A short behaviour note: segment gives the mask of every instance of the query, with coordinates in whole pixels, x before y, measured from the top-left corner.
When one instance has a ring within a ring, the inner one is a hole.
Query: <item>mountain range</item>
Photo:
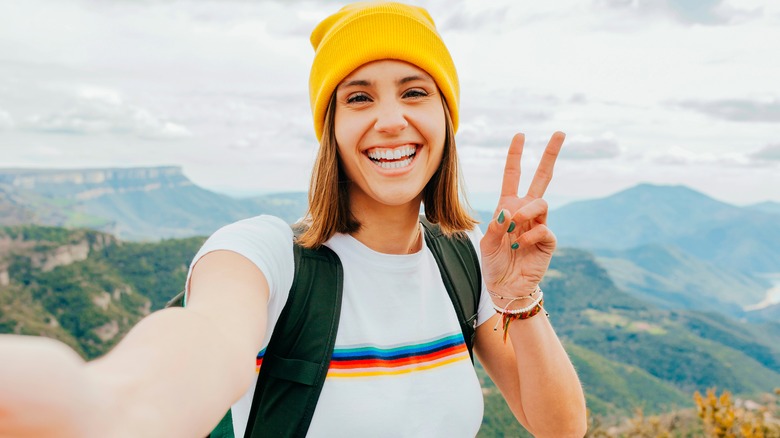
[[[642,184],[604,198],[574,202],[549,212],[549,221],[562,247],[578,247],[594,252],[620,288],[664,308],[710,310],[763,321],[780,313],[780,305],[769,302],[758,308],[772,284],[763,274],[780,271],[780,204],[769,202],[743,207],[727,204],[683,186],[661,186]],[[146,241],[177,237],[208,235],[225,224],[259,214],[273,214],[291,223],[305,214],[308,199],[305,193],[285,193],[238,199],[206,190],[192,183],[177,166],[147,168],[79,169],[0,169],[0,225],[29,224],[89,228],[107,232],[123,240]],[[487,212],[477,212],[484,228],[492,215]]]
[[[549,222],[561,245],[586,249],[597,255],[599,261],[621,289],[668,309],[689,309],[719,312],[734,317],[768,321],[780,312],[779,297],[765,303],[766,293],[773,285],[766,274],[780,272],[780,214],[775,213],[776,203],[765,203],[744,207],[727,204],[683,186],[660,186],[641,184],[605,198],[575,202],[551,211]],[[757,308],[755,304],[763,302],[763,307]]]
[[[749,273],[772,273],[780,271],[780,214],[775,211],[775,202],[746,207],[739,207],[722,202],[683,186],[661,186],[641,184],[608,197],[593,200],[573,202],[551,212],[549,221],[557,236],[561,245],[600,250],[624,250],[645,245],[673,245],[692,255],[721,267]]]
[[[221,226],[240,219],[268,212],[290,221],[300,218],[306,211],[307,197],[305,193],[286,193],[237,199],[201,188],[192,183],[178,167],[155,167],[149,168],[76,169],[0,169],[0,225],[9,225],[33,223],[43,225],[71,227],[86,227],[106,232],[126,240],[157,240],[163,238],[209,235]]]
[[[546,307],[584,383],[591,411],[603,415],[625,415],[640,407],[651,413],[691,404],[690,392],[714,386],[748,396],[780,385],[780,305],[771,303],[747,312],[745,306],[760,302],[771,283],[763,274],[780,272],[777,205],[771,202],[742,208],[726,204],[684,187],[655,186],[644,184],[605,198],[569,204],[550,212],[550,224],[560,242],[542,287],[550,298]],[[160,307],[182,287],[190,260],[207,235],[226,223],[257,214],[273,214],[291,222],[305,214],[306,194],[298,193],[236,199],[197,187],[176,167],[157,168],[64,170],[0,170],[0,275],[0,332],[51,336],[65,341],[85,357],[96,357],[114,345],[137,320]],[[486,429],[516,436],[516,425],[500,396],[481,370],[486,402]]]

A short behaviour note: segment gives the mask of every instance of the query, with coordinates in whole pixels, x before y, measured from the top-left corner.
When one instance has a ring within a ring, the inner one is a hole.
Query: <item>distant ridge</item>
[[[780,215],[745,207],[739,207],[718,201],[701,193],[684,186],[660,186],[649,184],[641,184],[610,196],[594,200],[575,202],[552,211],[549,222],[561,245],[600,250],[622,250],[645,245],[673,245],[692,255],[719,265],[749,273],[780,272]]]
[[[730,268],[720,267],[683,251],[673,245],[644,245],[625,250],[600,250],[598,261],[607,271],[616,284],[623,290],[632,292],[649,302],[663,308],[678,309],[693,309],[705,311],[723,311],[728,308],[728,314],[735,317],[741,316],[742,307],[763,301],[768,286],[765,282]]]
[[[776,202],[767,201],[765,202],[759,203],[747,206],[748,209],[760,211],[767,213],[777,214],[780,215],[780,203]]]
[[[0,225],[31,223],[42,225],[91,228],[111,233],[123,239],[145,240],[210,234],[223,225],[245,218],[261,214],[273,214],[291,222],[303,216],[307,201],[305,193],[292,193],[237,199],[198,187],[185,176],[179,166],[89,169],[0,169],[0,212],[9,212],[0,219]]]
[[[129,177],[140,178],[153,178],[156,174],[183,175],[181,166],[172,166],[124,167],[92,168],[0,168],[0,181],[4,182],[20,177],[33,177],[37,179],[42,180],[48,177],[57,175],[67,177],[69,176],[75,179],[81,179],[86,175],[92,175],[97,178],[125,178]]]
[[[740,208],[719,201],[684,186],[663,186],[644,183],[604,198],[573,202],[555,210],[550,221],[560,241],[566,245],[618,249],[625,249],[643,244],[658,243],[658,239],[666,239],[687,235],[709,225],[716,218],[726,219],[739,217],[741,213]]]
[[[135,168],[79,169],[0,169],[0,184],[6,184],[16,189],[33,191],[39,194],[47,196],[60,196],[67,199],[86,200],[108,195],[138,191],[146,192],[162,188],[185,187],[195,185],[185,177],[180,167],[170,166],[164,167]]]

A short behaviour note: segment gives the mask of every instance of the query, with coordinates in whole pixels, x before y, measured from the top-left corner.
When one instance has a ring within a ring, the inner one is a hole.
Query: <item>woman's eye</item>
[[[359,103],[368,102],[371,100],[370,99],[366,94],[362,93],[356,93],[347,97],[346,102],[349,103]]]
[[[428,95],[428,94],[425,90],[419,89],[413,89],[406,91],[403,95],[403,97],[412,98],[424,97]]]

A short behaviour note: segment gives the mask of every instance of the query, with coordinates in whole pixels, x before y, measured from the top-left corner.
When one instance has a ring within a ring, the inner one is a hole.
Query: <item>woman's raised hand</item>
[[[503,178],[501,194],[495,213],[480,244],[483,274],[488,290],[505,297],[513,297],[532,294],[547,270],[556,245],[556,238],[547,225],[548,204],[542,197],[552,178],[554,165],[565,137],[562,132],[555,132],[548,143],[526,195],[519,198],[518,189],[521,173],[521,160],[525,138],[523,134],[517,134],[513,137],[508,153]]]

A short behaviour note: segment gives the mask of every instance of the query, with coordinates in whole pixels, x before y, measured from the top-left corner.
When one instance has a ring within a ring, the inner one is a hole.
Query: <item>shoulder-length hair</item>
[[[335,117],[336,93],[333,92],[325,116],[323,134],[311,178],[308,197],[309,203],[308,211],[304,221],[307,228],[296,238],[299,244],[308,248],[319,247],[337,233],[351,233],[357,231],[361,225],[355,218],[350,210],[349,189],[349,181],[341,166],[335,134]],[[478,222],[469,214],[458,163],[452,119],[447,105],[442,96],[442,102],[445,114],[446,132],[444,147],[441,163],[422,191],[422,200],[427,220],[432,223],[438,224],[443,232],[448,235],[466,231],[475,227]]]

